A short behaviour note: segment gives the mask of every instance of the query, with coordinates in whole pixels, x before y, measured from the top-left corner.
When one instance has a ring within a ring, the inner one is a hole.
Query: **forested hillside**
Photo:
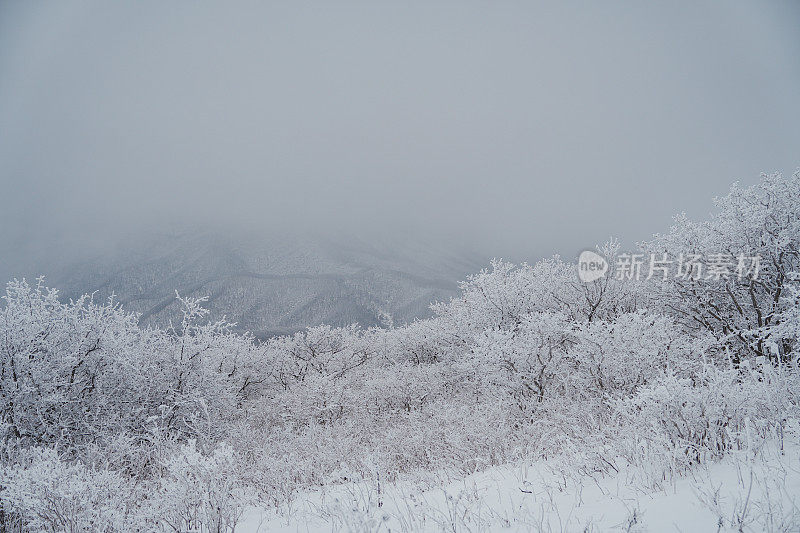
[[[113,294],[127,311],[139,313],[139,325],[166,327],[170,320],[180,320],[180,306],[174,291],[186,296],[211,296],[205,306],[216,317],[225,316],[238,332],[249,332],[260,338],[300,331],[309,326],[325,324],[343,326],[355,323],[368,327],[394,322],[398,325],[431,315],[430,302],[449,300],[458,293],[457,281],[482,266],[476,255],[421,243],[405,243],[399,239],[377,244],[353,236],[323,237],[305,234],[259,235],[243,230],[225,232],[199,229],[184,229],[167,233],[144,232],[84,253],[63,253],[61,249],[33,254],[26,264],[2,268],[17,277],[46,274],[48,283],[58,287],[63,298],[77,298],[84,294],[94,294],[95,299],[104,300]]]

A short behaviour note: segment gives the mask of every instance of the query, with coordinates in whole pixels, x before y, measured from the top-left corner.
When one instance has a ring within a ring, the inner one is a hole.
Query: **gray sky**
[[[88,242],[144,225],[202,222],[275,230],[307,228],[326,231],[418,235],[469,245],[487,254],[522,258],[559,252],[570,256],[614,233],[628,243],[666,229],[675,211],[703,217],[710,209],[710,197],[724,193],[731,182],[753,183],[761,171],[791,173],[800,163],[800,2],[713,2],[257,2],[0,2],[0,161],[2,242],[57,236],[80,236]]]

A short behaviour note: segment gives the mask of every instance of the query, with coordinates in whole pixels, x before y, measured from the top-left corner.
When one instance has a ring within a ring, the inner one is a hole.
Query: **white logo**
[[[578,260],[578,271],[579,279],[584,282],[592,282],[603,277],[607,272],[609,267],[608,263],[604,257],[592,251],[587,250],[581,253]]]

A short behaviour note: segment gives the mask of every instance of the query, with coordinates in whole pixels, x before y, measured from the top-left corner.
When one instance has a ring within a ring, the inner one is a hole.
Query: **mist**
[[[0,6],[0,173],[2,196],[0,243],[5,260],[58,242],[66,248],[116,242],[127,234],[179,226],[198,226],[273,233],[310,231],[339,236],[357,235],[382,240],[423,238],[492,255],[528,259],[559,253],[570,256],[613,235],[629,245],[667,227],[677,211],[703,217],[711,208],[711,197],[725,193],[731,182],[754,183],[762,172],[794,172],[800,143],[800,6],[794,2],[695,2],[683,6],[634,2],[516,3],[451,2],[402,4],[365,3],[185,3],[3,2]]]

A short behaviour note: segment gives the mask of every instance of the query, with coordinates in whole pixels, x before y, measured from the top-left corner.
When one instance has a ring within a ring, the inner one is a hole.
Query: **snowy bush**
[[[664,470],[681,470],[690,465],[721,457],[730,450],[753,449],[769,438],[779,436],[788,419],[797,417],[799,379],[796,366],[773,367],[769,364],[757,369],[740,369],[705,364],[701,371],[691,377],[682,377],[670,372],[648,385],[641,388],[633,395],[616,402],[624,425],[628,429],[629,458],[638,464],[652,463],[656,457]]]
[[[160,487],[153,499],[157,518],[165,529],[177,532],[191,531],[220,533],[225,532],[233,532],[244,505],[248,502],[247,496],[241,485],[236,468],[236,461],[233,450],[227,445],[221,444],[208,455],[203,455],[196,449],[196,442],[192,440],[164,462],[164,475],[159,479]]]
[[[668,369],[681,375],[688,375],[697,370],[702,362],[701,356],[711,341],[705,337],[694,338],[688,337],[671,317],[639,311],[620,315],[612,319],[603,319],[581,325],[577,334],[578,340],[575,358],[577,364],[589,380],[586,387],[604,396],[619,397],[629,396]]]
[[[788,302],[783,297],[792,273],[800,270],[800,171],[788,178],[781,175],[764,175],[756,185],[745,188],[734,185],[728,194],[715,200],[718,211],[708,221],[696,222],[690,220],[683,214],[676,217],[674,226],[665,234],[657,235],[649,242],[642,244],[644,251],[660,255],[666,252],[672,258],[697,256],[704,258],[697,276],[669,277],[666,283],[654,285],[658,295],[657,301],[689,328],[707,330],[734,349],[733,357],[763,356],[776,361],[785,358],[791,347],[780,338],[772,338],[768,344],[764,339],[754,339],[746,333],[777,324]],[[735,265],[729,276],[709,276],[707,259],[720,254],[728,256]],[[760,257],[756,274],[739,276],[736,271],[747,273],[754,265],[744,258]]]
[[[15,463],[4,466],[0,472],[0,493],[5,511],[27,530],[58,533],[63,532],[95,531],[99,532],[128,531],[140,527],[147,527],[143,521],[144,515],[140,507],[145,493],[124,477],[110,470],[89,468],[80,463],[71,463],[62,460],[54,449],[47,448],[34,448],[22,454]]]

